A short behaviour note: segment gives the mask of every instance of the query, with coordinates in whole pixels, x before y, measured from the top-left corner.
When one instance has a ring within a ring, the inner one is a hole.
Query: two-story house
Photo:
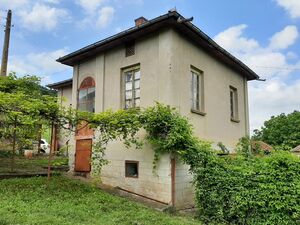
[[[189,118],[195,129],[195,135],[202,139],[214,142],[223,142],[229,149],[233,149],[239,138],[249,134],[248,95],[247,82],[259,78],[257,74],[236,58],[222,48],[198,28],[174,10],[149,21],[142,17],[135,20],[135,26],[129,29],[83,48],[60,58],[56,61],[74,68],[73,79],[50,85],[59,90],[60,95],[70,99],[65,103],[79,109],[95,112],[100,112],[110,109],[116,110],[134,107],[145,107],[152,106],[158,102],[176,107],[181,114]],[[104,167],[101,174],[102,183],[120,188],[129,192],[170,205],[182,208],[193,204],[193,189],[191,183],[191,177],[188,173],[188,167],[169,155],[164,155],[160,160],[156,173],[152,172],[153,151],[150,145],[143,146],[143,150],[128,149],[120,142],[116,141],[108,145],[106,156],[110,163]],[[70,166],[73,171],[90,173],[90,164],[89,160],[94,134],[87,129],[82,129],[70,142],[73,146],[70,150]]]

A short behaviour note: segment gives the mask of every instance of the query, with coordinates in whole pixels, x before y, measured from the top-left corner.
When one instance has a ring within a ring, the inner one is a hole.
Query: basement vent
[[[125,49],[125,56],[127,57],[131,56],[135,54],[135,43],[133,42],[126,44]]]
[[[138,165],[138,161],[125,161],[125,177],[138,178],[138,171],[139,167]]]

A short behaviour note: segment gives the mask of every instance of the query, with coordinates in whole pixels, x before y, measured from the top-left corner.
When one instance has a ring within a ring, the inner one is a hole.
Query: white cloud
[[[27,75],[27,74],[40,76],[41,77],[46,78],[49,80],[53,74],[68,70],[71,68],[69,67],[61,64],[57,62],[56,63],[56,59],[67,54],[68,53],[66,49],[58,49],[58,50],[47,52],[34,53],[30,53],[22,57],[15,56],[11,56],[9,61],[8,70],[16,72],[19,75]]]
[[[231,27],[222,32],[221,32],[214,38],[217,43],[218,43],[226,49],[230,49],[231,51],[238,52],[247,52],[251,50],[255,49],[259,47],[259,45],[257,41],[253,39],[248,39],[244,37],[241,36],[243,32],[247,27],[247,25],[243,24],[240,25]]]
[[[250,113],[251,129],[260,128],[265,120],[269,119],[273,115],[277,115],[281,113],[289,113],[295,110],[299,110],[300,100],[298,95],[300,88],[300,79],[296,79],[292,84],[287,84],[283,81],[279,80],[270,80],[263,83],[256,84],[252,83],[249,88]]]
[[[0,4],[1,8],[6,9],[13,9],[13,19],[18,26],[22,26],[29,30],[34,31],[51,31],[56,28],[59,23],[67,21],[71,18],[66,10],[56,6],[60,4],[61,0],[38,0],[34,1],[30,0],[0,0]]]
[[[76,3],[82,7],[87,13],[94,13],[104,2],[104,0],[77,0]]]
[[[298,0],[276,0],[277,4],[282,7],[287,11],[291,18],[299,18],[300,16],[300,1]]]
[[[299,35],[298,30],[296,26],[293,26],[289,25],[291,26],[286,26],[283,30],[274,34],[270,40],[270,44],[269,47],[273,49],[285,49],[294,44]]]
[[[18,12],[19,17],[20,15],[22,25],[29,30],[36,31],[42,31],[40,30],[50,31],[56,28],[61,19],[63,22],[67,16],[68,19],[68,14],[66,10],[58,8],[48,6],[40,3],[36,3],[32,8],[30,11],[23,9],[19,11]]]
[[[108,26],[110,24],[114,17],[115,12],[115,8],[111,6],[103,6],[106,1],[107,0],[77,0],[76,2],[84,11],[86,15],[84,19],[77,23],[80,28],[85,28],[88,24],[88,26],[92,26],[96,28],[104,28]]]
[[[96,25],[97,23],[97,27],[102,28],[103,28],[109,25],[113,19],[115,11],[113,7],[106,6],[108,7],[104,7],[99,10],[99,14],[98,19]]]
[[[300,108],[300,99],[298,94],[300,89],[300,76],[291,78],[291,73],[294,68],[299,68],[300,64],[300,61],[294,64],[289,63],[289,59],[297,60],[297,55],[291,52],[285,53],[285,50],[293,44],[294,44],[298,36],[298,32],[296,28],[292,26],[288,26],[275,34],[270,38],[270,42],[267,47],[262,47],[257,40],[248,38],[244,34],[243,32],[247,26],[243,24],[237,26],[231,27],[215,36],[215,41],[245,63],[263,78],[267,78],[266,82],[253,81],[249,83],[250,126],[252,130],[258,128],[264,124],[262,123],[273,115],[279,114],[283,112],[287,113]],[[293,80],[293,82],[289,82],[289,80]]]

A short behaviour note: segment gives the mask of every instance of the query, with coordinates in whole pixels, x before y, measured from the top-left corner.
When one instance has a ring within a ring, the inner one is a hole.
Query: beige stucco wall
[[[57,90],[58,100],[61,106],[65,108],[72,107],[72,87],[70,84],[69,86],[65,86],[60,88]],[[70,146],[67,146],[67,143],[69,143],[73,137],[68,130],[60,129],[58,135],[58,147],[60,150],[65,152],[66,155],[67,153],[70,148]]]
[[[195,135],[202,139],[213,142],[213,147],[219,142],[224,143],[232,152],[235,145],[242,136],[249,134],[248,115],[247,88],[247,81],[239,74],[235,72],[222,63],[218,61],[202,49],[189,42],[178,33],[174,31],[171,34],[173,46],[172,57],[172,72],[173,90],[179,90],[173,94],[173,105],[179,109],[180,113],[188,117],[194,127]],[[189,167],[176,160],[176,173],[175,177],[176,191],[176,205],[182,207],[188,207],[193,203],[194,195],[193,188],[191,184],[192,176],[188,171]],[[204,84],[204,102],[205,116],[191,112],[191,66],[192,66],[203,72]],[[238,113],[240,122],[238,123],[231,121],[230,114],[230,85],[238,89]]]
[[[69,86],[62,87],[58,89],[58,101],[60,102],[61,106],[65,107],[69,107],[72,103],[72,87],[71,85]]]
[[[146,38],[136,41],[135,56],[125,57],[124,45],[117,47],[79,64],[74,67],[72,98],[72,105],[76,108],[77,90],[84,77],[91,76],[96,80],[96,97],[95,108],[97,113],[109,109],[115,110],[122,108],[122,97],[121,73],[122,69],[134,65],[140,65],[141,77],[141,107],[146,107],[152,105],[157,101],[177,107],[179,111],[190,119],[195,128],[195,134],[203,139],[212,141],[216,143],[222,141],[226,146],[233,148],[238,139],[248,133],[247,97],[243,94],[247,92],[247,85],[244,78],[213,58],[203,50],[190,43],[173,30],[164,30]],[[156,175],[152,173],[153,152],[150,146],[144,146],[143,150],[126,149],[120,141],[109,144],[105,157],[111,162],[102,170],[102,181],[106,184],[119,187],[142,195],[168,203],[171,203],[171,180],[170,155],[162,156]],[[204,72],[205,100],[205,117],[191,112],[191,78],[190,69],[191,65]],[[191,177],[188,173],[188,167],[177,161],[175,170],[176,198],[175,202],[178,206],[191,204],[193,197],[193,190],[190,183]],[[229,85],[233,86],[238,89],[239,115],[240,123],[230,121]],[[139,178],[125,178],[125,160],[134,160],[139,161]],[[74,167],[74,158],[75,148],[70,155],[70,165]],[[74,138],[71,143],[75,146]]]
[[[177,106],[181,113],[189,118],[195,129],[195,134],[200,138],[215,142],[221,141],[227,146],[232,149],[240,137],[245,136],[248,132],[248,119],[245,113],[248,109],[245,110],[245,103],[246,99],[244,93],[247,84],[243,77],[209,55],[202,49],[189,42],[175,31],[172,35],[174,45],[172,69],[173,77],[174,89],[178,90],[173,97],[174,106]],[[205,116],[193,113],[191,113],[191,77],[190,70],[192,65],[203,72],[204,80],[204,94]],[[238,89],[239,123],[232,122],[230,118],[230,85]]]
[[[141,107],[146,107],[154,104],[156,100],[166,103],[173,97],[168,95],[167,82],[168,78],[163,78],[168,75],[168,66],[170,59],[171,46],[168,42],[169,35],[169,31],[165,31],[136,42],[135,55],[129,57],[125,57],[124,46],[117,47],[111,51],[100,54],[96,57],[81,63],[74,68],[73,87],[73,107],[76,107],[76,91],[85,77],[90,76],[94,78],[96,82],[96,96],[95,109],[97,113],[109,109],[116,110],[122,108],[121,89],[121,75],[122,69],[134,65],[139,65],[142,77],[140,82],[141,90]],[[126,149],[122,142],[114,142],[109,145],[106,152],[106,157],[109,161],[109,164],[103,168],[101,177],[104,184],[121,187],[122,188],[169,204],[171,201],[171,179],[170,160],[169,155],[162,156],[158,166],[157,173],[153,175],[153,151],[149,146],[145,145],[142,150],[130,149]],[[139,178],[125,178],[125,160],[130,160],[139,161]],[[70,154],[70,165],[74,169],[74,160],[75,148]],[[156,85],[165,79],[165,85]],[[75,146],[75,140],[72,145]]]

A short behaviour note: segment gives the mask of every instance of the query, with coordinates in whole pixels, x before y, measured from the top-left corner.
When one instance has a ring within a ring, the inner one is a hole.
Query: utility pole
[[[0,75],[2,76],[6,76],[7,74],[8,55],[9,49],[9,42],[10,38],[11,24],[12,12],[13,11],[9,10],[8,11],[6,20],[5,33],[3,48],[2,58],[1,67],[1,71]]]

